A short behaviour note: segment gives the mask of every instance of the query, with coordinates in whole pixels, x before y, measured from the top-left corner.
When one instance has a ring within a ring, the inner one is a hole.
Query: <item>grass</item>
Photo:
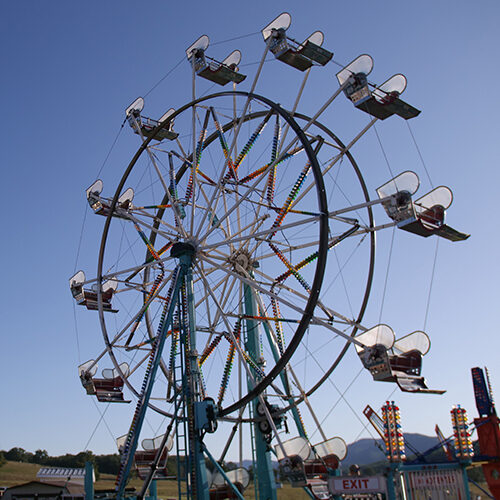
[[[0,486],[4,486],[8,487],[36,480],[36,475],[41,466],[36,464],[8,461],[4,466],[0,467]],[[177,498],[177,484],[175,480],[157,481],[158,497],[164,500]],[[293,488],[288,485],[284,485],[282,489],[278,489],[278,500],[295,500],[310,499],[302,489]],[[101,474],[99,479],[94,486],[95,490],[104,489],[113,489],[115,485],[115,476],[108,474]],[[140,491],[143,483],[138,479],[132,479],[128,486]],[[253,490],[250,486],[246,491],[245,498],[251,500],[255,499]]]
[[[6,461],[8,462],[0,468],[0,486],[10,487],[11,486],[28,482],[36,479],[36,475],[41,466],[36,464]]]
[[[158,497],[164,500],[177,499],[177,482],[174,480],[157,481],[157,491]],[[278,489],[278,500],[305,500],[310,498],[301,488],[293,488],[288,485],[284,485],[283,488]],[[106,474],[101,474],[99,481],[95,483],[95,489],[110,489],[114,488],[114,476]],[[138,479],[132,479],[128,485],[128,487],[134,487],[138,493],[142,486],[142,482]],[[254,492],[250,485],[245,494],[245,499],[251,500],[255,500]]]
[[[8,461],[4,466],[0,467],[0,486],[5,486],[7,487],[28,482],[36,479],[36,475],[41,466],[36,464],[13,462]],[[177,499],[177,484],[175,480],[157,481],[158,497],[164,500],[173,499]],[[309,499],[306,493],[300,488],[293,488],[288,485],[283,485],[283,488],[278,489],[278,500],[296,500]],[[96,482],[94,486],[96,490],[103,489],[113,489],[115,477],[109,474],[100,474],[100,479]],[[478,494],[485,499],[485,495],[477,488],[474,485],[470,484],[471,499],[475,499]],[[140,491],[142,484],[141,480],[134,479],[129,482],[129,487],[134,487],[136,491]],[[245,498],[251,500],[255,500],[253,488],[249,487],[245,493]],[[485,483],[481,483],[482,487],[489,491]]]

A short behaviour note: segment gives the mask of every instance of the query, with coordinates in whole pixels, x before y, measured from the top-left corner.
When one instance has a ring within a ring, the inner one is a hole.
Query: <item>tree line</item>
[[[103,473],[117,475],[120,463],[120,456],[118,453],[105,455],[96,455],[91,451],[85,451],[75,454],[67,454],[59,456],[50,456],[46,450],[37,450],[33,453],[25,450],[19,447],[15,447],[7,451],[0,450],[0,467],[8,461],[22,462],[54,467],[82,468],[85,466],[85,462],[90,461],[93,465],[97,480],[99,477],[99,473]],[[167,475],[172,476],[176,476],[177,472],[177,457],[169,456],[167,463]],[[222,465],[225,470],[230,470],[237,467],[235,463],[229,462]],[[185,459],[182,455],[179,459],[179,467],[185,468]],[[213,470],[213,466],[207,459],[207,466],[209,470]]]
[[[33,453],[25,450],[19,447],[15,447],[7,451],[0,449],[0,467],[8,461],[12,461],[30,463],[46,466],[59,467],[80,468],[84,467],[86,461],[90,461],[94,466],[95,474],[102,473],[117,474],[120,462],[120,454],[96,455],[91,451],[83,451],[76,454],[67,454],[59,456],[50,456],[46,450],[37,450]]]

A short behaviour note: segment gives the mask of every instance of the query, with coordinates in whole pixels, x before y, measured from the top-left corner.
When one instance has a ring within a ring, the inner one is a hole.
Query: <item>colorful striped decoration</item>
[[[270,171],[268,175],[267,188],[267,200],[271,205],[274,201],[274,195],[276,175],[276,164],[274,164],[277,156],[277,150],[281,132],[279,120],[279,115],[276,115],[276,120],[274,133],[271,152],[271,160],[270,164],[272,165]]]
[[[268,240],[268,244],[270,247],[278,257],[285,265],[291,273],[303,287],[307,291],[310,293],[311,289],[310,285],[306,281],[300,274],[289,262],[279,249],[272,243]]]

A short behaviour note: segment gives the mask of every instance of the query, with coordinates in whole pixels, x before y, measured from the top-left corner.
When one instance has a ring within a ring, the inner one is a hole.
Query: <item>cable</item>
[[[361,423],[363,426],[363,422],[357,413],[346,398],[345,395],[364,370],[362,367],[360,370],[348,385],[343,392],[342,392],[329,377],[328,380],[338,393],[339,395],[338,399],[336,400],[334,404],[320,423],[320,427],[330,415],[339,403],[343,400],[356,417]],[[306,350],[311,358],[322,371],[324,370],[321,365],[316,358],[306,346]],[[310,437],[311,438],[315,435],[318,430],[317,428]]]
[[[109,427],[104,419],[104,416],[108,409],[111,403],[108,403],[105,410],[101,413],[96,402],[92,399],[93,402],[100,415],[100,419],[99,419],[84,448],[82,449],[87,450],[89,445],[97,430],[101,422],[102,421],[103,421],[110,434],[114,441],[116,441],[116,439],[112,433]]]
[[[184,56],[183,56],[176,65],[163,76],[149,91],[144,94],[144,97],[146,97],[162,83],[171,73],[177,69],[184,60]]]
[[[392,257],[393,246],[396,226],[394,226],[392,235],[391,242],[388,259],[387,269],[385,278],[381,305],[379,319],[379,325],[381,322],[386,294],[388,279]]]
[[[334,254],[337,265],[339,269],[339,273],[341,281],[343,286],[346,299],[349,307],[350,313],[353,318],[355,317],[347,286],[342,269],[336,248],[334,246]],[[358,246],[357,245],[356,249],[360,247]]]
[[[82,223],[81,228],[77,250],[73,272],[74,273],[75,273],[77,268],[82,241],[83,237],[83,233],[87,215],[88,208],[89,208],[87,203],[86,206]]]
[[[79,366],[81,363],[81,353],[79,340],[79,336],[78,325],[76,317],[76,307],[74,299],[72,302],[73,304],[73,312],[75,331],[76,340],[78,356],[78,360]]]
[[[254,62],[242,64],[239,65],[239,68],[250,66],[254,66],[260,64],[260,61],[255,61],[257,62]],[[273,57],[272,57],[265,59],[264,63],[268,63],[270,62],[277,61],[277,59]]]
[[[429,173],[419,147],[417,143],[409,122],[407,119],[406,122],[409,131],[414,143],[423,166],[427,176],[430,183],[431,187],[434,187]]]
[[[391,175],[391,179],[395,177],[392,170],[386,153],[379,135],[377,129],[376,125],[374,123],[373,127],[378,141],[380,146],[387,165],[389,171]]]
[[[127,118],[125,118],[121,125],[119,130],[107,154],[96,176],[97,179],[101,173],[111,154],[125,124],[127,120]]]
[[[360,370],[342,393],[330,378],[328,379],[335,389],[339,394],[338,398],[330,410],[323,419],[320,423],[322,426],[325,421],[330,415],[338,404],[343,400],[346,404],[351,410],[354,414],[357,419],[361,422],[361,424],[366,426],[360,418],[356,411],[353,408],[345,397],[345,395],[350,388],[351,388],[354,383],[364,370],[362,367]],[[373,439],[375,439],[368,428],[367,427],[368,432]],[[311,438],[316,434],[317,430],[311,435]],[[317,362],[314,357],[312,358]]]
[[[224,40],[216,42],[209,44],[212,46],[214,46],[222,44],[241,39],[253,36],[258,34],[262,32],[260,31],[256,31],[258,32],[255,32],[244,35],[239,36]]]
[[[347,65],[340,63],[334,59],[332,57],[331,62],[333,63],[341,68],[343,68]]]
[[[423,327],[424,333],[425,331],[428,318],[429,309],[430,309],[431,296],[433,285],[435,274],[436,265],[440,238],[436,238],[436,244],[434,256],[434,260],[432,269],[431,280],[429,287],[428,297],[426,306],[424,323]]]

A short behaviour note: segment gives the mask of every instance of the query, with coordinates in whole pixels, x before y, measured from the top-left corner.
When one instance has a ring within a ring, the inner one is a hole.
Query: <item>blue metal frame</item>
[[[296,406],[293,406],[291,409],[292,415],[296,425],[298,433],[302,437],[307,438],[306,432],[300,415]],[[279,354],[273,341],[272,335],[269,326],[267,322],[263,322],[264,329],[270,345],[276,363],[279,358]],[[288,377],[284,371],[279,374],[286,392],[289,394],[290,393],[290,389]],[[293,398],[287,398],[287,402],[291,405],[295,404]]]
[[[232,490],[240,500],[245,500],[244,498],[239,491],[232,483],[229,479],[225,472],[220,465],[209,452],[205,445],[203,443],[202,447],[204,452],[212,463],[221,474],[225,480]]]
[[[199,500],[209,500],[209,487],[207,479],[206,467],[203,452],[202,432],[194,427],[194,403],[200,399],[200,390],[199,385],[201,380],[196,352],[196,328],[192,271],[192,253],[186,252],[179,256],[181,268],[183,269],[184,282],[187,298],[187,306],[188,324],[181,329],[181,341],[184,345],[186,360],[186,367],[189,363],[189,374],[184,393],[188,415],[188,419],[192,419],[192,425],[188,425],[189,441],[189,462],[192,464],[195,477],[192,483],[196,485],[196,492],[194,497]]]
[[[85,500],[94,500],[94,494],[93,471],[93,466],[91,462],[87,461],[85,463],[85,477],[84,482]]]
[[[177,305],[179,292],[185,270],[182,265],[177,267],[177,271],[171,299],[162,328],[159,334],[158,344],[148,379],[145,380],[146,388],[143,394],[142,400],[138,402],[138,412],[136,421],[132,423],[129,433],[131,436],[131,441],[128,451],[127,449],[128,456],[118,484],[116,488],[116,497],[118,500],[122,499],[126,484],[126,481],[129,476],[138,442],[139,436],[148,406],[156,377],[156,373],[160,364],[161,356],[167,335],[168,328],[173,322],[174,312]]]
[[[187,324],[181,324],[180,337],[184,352],[179,354],[185,356],[184,370],[182,382],[183,386],[183,401],[188,419],[194,417],[193,406],[200,398],[200,375],[196,352],[196,327],[193,290],[192,265],[194,250],[189,244],[179,248],[177,253],[171,256],[179,258],[179,264],[176,269],[175,280],[172,289],[171,300],[167,308],[165,319],[159,334],[158,343],[151,368],[144,381],[145,387],[142,398],[138,403],[136,417],[129,430],[130,442],[125,463],[116,490],[116,499],[123,499],[127,479],[130,473],[138,440],[150,399],[165,342],[169,328],[173,327],[174,314],[180,303],[186,309],[184,312],[187,318]],[[191,488],[195,487],[195,494],[188,490],[188,495],[200,500],[209,500],[209,487],[203,450],[202,433],[192,425],[188,425],[188,455],[185,459],[187,468],[195,476],[191,478]],[[184,291],[186,300],[184,304],[181,298]]]

